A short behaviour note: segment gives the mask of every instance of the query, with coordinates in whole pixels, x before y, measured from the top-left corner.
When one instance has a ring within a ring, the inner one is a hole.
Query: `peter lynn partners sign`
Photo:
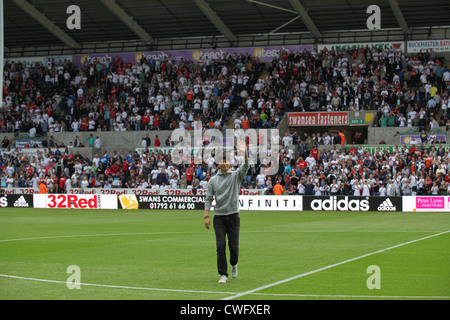
[[[349,112],[308,112],[294,113],[288,113],[288,125],[291,126],[344,126],[349,125]]]

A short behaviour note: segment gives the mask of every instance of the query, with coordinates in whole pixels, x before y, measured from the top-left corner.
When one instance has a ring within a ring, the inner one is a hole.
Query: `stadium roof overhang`
[[[197,37],[225,38],[230,46],[235,45],[238,37],[245,35],[257,35],[261,37],[277,34],[310,33],[315,42],[324,42],[323,34],[330,31],[351,30],[367,30],[366,22],[370,14],[366,12],[369,5],[377,5],[381,10],[381,28],[386,29],[399,29],[406,37],[416,28],[427,28],[449,26],[450,0],[425,1],[421,0],[301,0],[158,0],[86,0],[66,1],[44,0],[4,0],[4,9],[5,47],[9,49],[17,47],[37,46],[67,46],[75,50],[85,43],[124,41],[140,41],[156,48],[159,41],[169,39],[181,39]],[[68,5],[78,5],[81,10],[81,29],[69,30],[66,26],[66,20],[71,15],[66,12]]]

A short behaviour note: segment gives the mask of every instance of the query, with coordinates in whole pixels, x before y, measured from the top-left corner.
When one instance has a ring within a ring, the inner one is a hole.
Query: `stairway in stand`
[[[231,112],[230,117],[226,123],[226,125],[227,125],[229,129],[234,129],[234,124],[233,119],[231,115],[233,114]],[[266,79],[269,75],[269,72],[267,70],[263,70],[261,73],[260,78]]]

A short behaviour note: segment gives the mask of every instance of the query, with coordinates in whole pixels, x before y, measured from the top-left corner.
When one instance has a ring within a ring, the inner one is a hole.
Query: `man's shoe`
[[[232,278],[236,278],[238,275],[238,270],[237,265],[233,265],[235,266],[231,266],[231,274]]]
[[[219,279],[218,283],[226,283],[228,278],[227,277],[226,275],[221,275],[220,280]]]

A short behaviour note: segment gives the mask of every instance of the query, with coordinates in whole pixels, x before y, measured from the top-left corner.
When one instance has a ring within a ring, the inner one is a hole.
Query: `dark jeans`
[[[228,244],[230,252],[230,265],[236,265],[238,261],[239,247],[240,215],[237,213],[229,215],[214,215],[213,224],[215,232],[216,239],[217,261],[218,274],[228,276],[227,269],[226,244],[226,238],[228,235]]]

